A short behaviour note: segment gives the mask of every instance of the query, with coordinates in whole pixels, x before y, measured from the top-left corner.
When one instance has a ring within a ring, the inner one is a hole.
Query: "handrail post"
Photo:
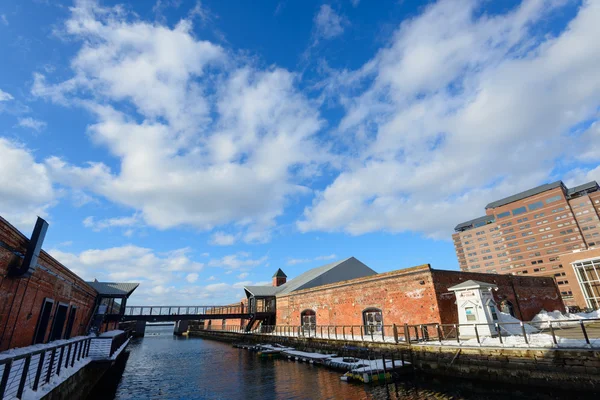
[[[580,320],[580,323],[583,334],[586,342],[588,346],[590,345],[590,341],[585,327],[584,324],[584,320]]]
[[[460,343],[459,334],[459,328],[457,324],[454,324],[454,328],[456,332],[456,335],[457,343]]]
[[[478,344],[481,345],[480,339],[478,331],[477,324],[473,324],[476,337],[477,341]]]
[[[354,335],[353,326],[350,326],[352,339],[354,342]]]
[[[21,374],[21,378],[19,384],[16,397],[21,398],[23,393],[28,373],[31,360],[31,355],[27,356],[29,357],[26,357],[24,362],[23,369]]]
[[[361,341],[365,342],[364,341],[364,327],[361,327]]]
[[[552,337],[554,345],[557,345],[557,342],[553,326],[552,325],[552,321],[549,321],[549,327]]]
[[[62,346],[61,348],[60,346],[60,353],[57,366],[56,375],[60,376],[60,372],[62,368],[62,365],[64,357],[64,351],[66,346]],[[69,350],[70,352],[70,347]],[[68,355],[67,358],[68,360]],[[66,368],[66,365],[65,366]]]
[[[398,329],[396,324],[393,324],[393,332],[394,340],[397,345],[398,342]]]
[[[0,381],[0,398],[4,398],[5,391],[12,366],[13,361],[9,360],[8,362],[4,364],[4,369],[3,373],[2,378]]]
[[[385,327],[382,323],[382,341],[385,342],[385,336],[384,329],[385,331]]]
[[[436,326],[438,335],[438,339],[441,345],[442,341],[442,335],[443,337],[441,326],[440,328],[440,324],[437,324]]]
[[[520,324],[522,333],[526,344],[528,345],[529,343],[526,333],[525,326],[524,328],[524,324],[521,320]]]
[[[48,370],[46,376],[46,382],[47,384],[50,380],[52,372],[54,362],[56,354],[56,348],[53,348],[51,354]]]
[[[75,348],[72,355],[71,363],[71,367],[75,366],[74,365],[75,360],[78,350],[78,346],[80,346],[80,342],[76,342],[75,344]]]
[[[41,354],[40,352],[40,357],[39,359],[35,377],[32,390],[37,391],[39,384],[40,379],[44,364],[44,361],[46,352],[44,350]],[[2,393],[0,393],[1,397]]]
[[[502,336],[499,324],[497,323],[495,323],[496,331],[497,331],[500,343],[501,344],[503,344]]]
[[[411,344],[410,333],[409,328],[407,323],[405,323],[404,326],[404,328],[405,342],[409,344],[409,345]]]

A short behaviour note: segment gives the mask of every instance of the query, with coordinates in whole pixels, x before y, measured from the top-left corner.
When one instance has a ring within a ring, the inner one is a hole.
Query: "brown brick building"
[[[277,286],[253,286],[245,288],[250,304],[257,301],[275,301],[276,317],[274,322],[278,325],[294,326],[303,325],[367,325],[374,322],[370,318],[375,315],[381,325],[437,323],[458,323],[458,315],[455,294],[447,289],[452,286],[470,280],[496,284],[499,289],[492,294],[498,304],[505,304],[512,309],[514,316],[523,320],[529,320],[541,310],[565,310],[556,283],[552,278],[504,275],[438,270],[432,269],[428,264],[410,268],[379,274],[352,257],[347,259],[310,270],[290,281]]]
[[[581,289],[577,281],[569,277],[571,273],[570,267],[563,262],[562,256],[576,250],[600,247],[600,189],[595,181],[572,188],[567,188],[562,181],[552,182],[491,203],[486,206],[486,215],[457,225],[452,236],[461,270],[467,271],[518,275],[549,276],[556,278],[562,296],[567,306],[583,305],[575,297],[581,297]]]
[[[47,253],[41,249],[42,236],[36,253],[40,256],[35,257],[26,271],[19,271],[26,264],[34,237],[29,239],[0,216],[0,351],[82,335],[88,332],[95,316],[100,331],[115,329],[126,299],[138,284],[125,284],[130,292],[118,291],[123,284],[94,282],[87,283]],[[94,314],[97,306],[106,308],[105,315]],[[95,286],[107,291],[101,293]]]

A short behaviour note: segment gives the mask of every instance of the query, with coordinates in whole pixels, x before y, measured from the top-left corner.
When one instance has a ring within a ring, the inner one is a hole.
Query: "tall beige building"
[[[571,270],[572,266],[561,263],[561,255],[570,254],[574,251],[600,247],[600,187],[594,181],[568,189],[561,180],[553,183],[543,185],[488,204],[484,216],[458,224],[452,236],[461,270],[466,271],[518,275],[523,274],[549,276],[555,277],[564,301],[567,306],[579,305],[574,296],[574,291],[580,297],[581,287]]]

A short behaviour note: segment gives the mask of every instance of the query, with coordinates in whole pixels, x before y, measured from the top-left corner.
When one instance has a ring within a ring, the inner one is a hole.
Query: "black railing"
[[[248,332],[243,327],[236,325],[212,325],[207,328],[198,327],[194,328],[201,331],[220,331],[245,334],[265,335],[283,337],[311,338],[344,341],[391,343],[408,345],[417,344],[432,344],[462,346],[540,347],[567,348],[600,348],[600,319],[578,320],[511,322],[502,322],[483,324],[450,324],[388,325],[311,325],[288,326],[278,325],[262,325]]]
[[[0,359],[0,365],[2,372],[0,383],[0,399],[21,398],[26,387],[35,392],[41,387],[49,383],[53,377],[62,375],[65,369],[73,367],[75,363],[88,357],[92,338],[86,337],[54,346],[47,346],[42,349],[7,358]]]

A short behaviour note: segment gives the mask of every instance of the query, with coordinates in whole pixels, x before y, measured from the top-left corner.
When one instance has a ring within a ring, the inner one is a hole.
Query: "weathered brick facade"
[[[470,279],[497,284],[499,289],[493,293],[498,303],[506,299],[512,303],[517,317],[524,320],[529,320],[542,309],[564,311],[564,306],[556,283],[552,278],[530,277],[434,270],[427,264],[411,268],[360,278],[293,292],[289,294],[277,296],[277,325],[300,325],[301,313],[305,310],[315,310],[317,325],[351,325],[358,326],[363,324],[363,310],[370,308],[376,308],[382,311],[384,325],[400,324],[447,323],[457,323],[458,319],[455,295],[447,288]]]
[[[52,326],[52,318],[59,303],[77,307],[71,335],[75,336],[85,334],[88,322],[93,312],[97,293],[80,278],[44,251],[41,251],[37,266],[30,277],[24,277],[12,278],[7,276],[9,262],[17,257],[16,253],[24,254],[26,250],[28,239],[7,221],[0,217],[0,351],[11,348],[32,345],[44,298],[54,299],[54,303],[47,329],[45,335],[46,341]]]

